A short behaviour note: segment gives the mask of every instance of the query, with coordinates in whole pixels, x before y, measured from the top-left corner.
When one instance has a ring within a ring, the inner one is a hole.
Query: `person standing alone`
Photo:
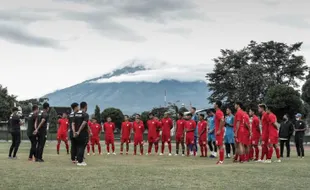
[[[306,125],[304,121],[302,121],[302,114],[298,113],[295,117],[296,117],[295,128],[295,141],[297,152],[298,157],[304,158],[304,147],[303,145],[304,137],[306,129]]]
[[[9,159],[17,159],[16,155],[21,141],[20,128],[20,127],[22,124],[21,119],[20,121],[20,117],[18,114],[18,108],[14,107],[12,110],[13,113],[12,114],[10,117],[9,121],[9,125],[12,137],[12,144],[9,151]],[[13,157],[12,155],[13,152]]]
[[[286,145],[287,153],[287,158],[291,157],[290,156],[290,139],[294,131],[294,127],[292,123],[293,122],[290,122],[287,114],[286,113],[283,117],[283,121],[280,126],[279,132],[280,146],[280,157],[283,158],[284,147],[284,143]]]

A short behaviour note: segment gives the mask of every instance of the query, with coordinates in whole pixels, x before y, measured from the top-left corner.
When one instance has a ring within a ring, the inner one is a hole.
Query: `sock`
[[[155,145],[155,152],[157,155],[159,147],[158,143],[157,142]]]
[[[252,160],[254,156],[254,147],[250,148],[249,158]]]
[[[189,156],[190,152],[189,148],[187,148],[187,156]]]
[[[92,149],[93,154],[95,151],[95,146],[93,144],[92,147],[91,146]]]
[[[60,142],[58,140],[57,147],[57,152],[59,152],[60,148]]]
[[[244,161],[248,161],[249,159],[247,152],[245,155],[244,153]]]
[[[176,154],[179,154],[179,149],[176,149]]]
[[[65,141],[65,144],[67,152],[69,152],[69,146],[68,141]]]
[[[185,150],[183,148],[182,150],[182,154],[184,155],[185,154]]]
[[[112,151],[114,154],[115,150],[115,146],[113,142],[112,147]]]
[[[273,153],[273,147],[269,147],[268,152],[267,158],[269,161],[272,157]]]
[[[207,157],[207,145],[204,145],[204,156]]]
[[[204,151],[202,146],[200,146],[201,152],[201,156],[204,156]]]
[[[264,160],[265,155],[267,157],[268,148],[264,145],[262,145],[262,149],[261,160]]]
[[[277,159],[280,159],[280,149],[278,147],[274,150],[276,150],[276,153]]]
[[[171,154],[172,150],[172,146],[170,142],[168,144],[169,153]]]
[[[143,145],[140,145],[140,152],[142,156],[143,154]]]
[[[148,150],[148,154],[152,153],[151,152],[153,143],[149,143]]]
[[[255,146],[255,159],[258,160],[259,156],[259,150],[258,146]]]
[[[91,152],[90,151],[90,146],[91,145],[87,144],[87,153]]]
[[[136,155],[137,149],[136,151],[137,148],[135,144],[134,147],[134,155]]]
[[[100,155],[101,153],[101,146],[102,145],[98,144],[98,149]]]
[[[236,162],[238,159],[239,155],[237,154],[235,154],[234,159]]]
[[[219,155],[220,153],[220,161],[222,161],[223,163],[224,159],[224,149],[222,148],[221,147],[220,151]]]
[[[166,144],[162,143],[161,151],[162,155],[164,153],[165,145]]]
[[[110,153],[110,144],[107,144],[106,148],[108,153]]]
[[[120,151],[122,154],[123,152],[123,144],[121,144]]]
[[[194,156],[196,156],[197,152],[196,154],[196,150],[193,151]]]

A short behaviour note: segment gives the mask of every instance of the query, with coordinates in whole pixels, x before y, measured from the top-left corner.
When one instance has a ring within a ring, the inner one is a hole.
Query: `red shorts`
[[[244,135],[240,137],[240,143],[244,145],[250,145],[251,143],[250,142],[250,138],[248,134],[242,134]]]
[[[148,137],[148,142],[150,143],[154,143],[158,142],[157,135],[158,134],[151,136]]]
[[[184,142],[184,136],[180,135],[177,135],[175,139],[177,143]]]
[[[131,142],[130,137],[123,137],[125,138],[122,137],[121,139],[121,143],[130,143]]]
[[[68,139],[67,133],[58,133],[57,136],[57,140],[65,141],[69,140]]]
[[[272,145],[277,144],[278,144],[278,137],[270,137],[268,140],[268,144]]]
[[[257,146],[259,143],[259,139],[261,138],[257,137],[253,137],[250,139],[251,145]]]
[[[170,134],[162,134],[162,142],[165,143],[165,142],[170,143],[171,142],[171,138]]]
[[[269,138],[267,137],[262,137],[262,145],[268,145],[269,141]]]
[[[206,145],[207,141],[207,138],[206,138],[202,137],[204,138],[199,138],[199,145],[202,145],[200,146],[205,145]]]
[[[114,137],[106,137],[105,139],[105,143],[108,144],[113,144],[114,142]]]
[[[189,145],[194,144],[194,136],[186,136],[186,145]]]
[[[216,135],[216,145],[218,146],[222,146],[223,144],[224,139],[224,135],[222,132],[220,135]]]
[[[93,145],[97,144],[98,146],[100,143],[100,138],[98,137],[92,137],[91,140],[91,144]]]
[[[135,137],[134,139],[134,143],[135,147],[137,145],[143,145],[143,137]]]

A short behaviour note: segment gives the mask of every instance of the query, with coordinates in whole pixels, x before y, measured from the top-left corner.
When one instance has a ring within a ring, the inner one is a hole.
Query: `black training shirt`
[[[35,122],[38,116],[39,115],[32,113],[34,112],[31,112],[28,117],[28,121],[27,134],[29,137],[32,136],[35,129]]]
[[[81,126],[84,121],[86,122],[86,126],[84,128],[81,132],[80,135],[88,135],[88,124],[87,124],[89,119],[89,115],[86,112],[82,111],[77,111],[79,112],[75,113],[74,117],[75,129],[76,133],[80,128]]]
[[[300,120],[298,121],[296,121],[295,124],[295,129],[306,129],[306,125],[304,121]],[[300,133],[304,134],[306,132],[304,131],[298,131],[294,132],[297,134]]]
[[[10,117],[9,121],[10,131],[13,132],[20,132],[20,125],[21,119],[20,121],[20,116],[16,114],[12,114]]]
[[[45,119],[45,121],[41,127],[40,126],[39,132],[46,132],[47,128],[48,118],[49,117],[47,112],[43,111],[41,111],[38,115],[38,125],[41,123],[42,119]]]

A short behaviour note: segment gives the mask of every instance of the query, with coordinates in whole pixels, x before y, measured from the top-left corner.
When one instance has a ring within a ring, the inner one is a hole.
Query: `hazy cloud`
[[[183,28],[168,28],[166,29],[162,29],[158,31],[161,32],[173,34],[177,34],[183,37],[189,37],[192,32],[192,30],[191,29]]]
[[[310,20],[309,16],[305,15],[287,15],[281,14],[283,15],[279,15],[271,16],[263,18],[263,20],[268,21],[266,22],[274,23],[279,25],[291,27],[298,28],[306,29],[310,29]]]
[[[4,10],[0,10],[0,21],[7,22],[20,22],[26,24],[27,24],[41,20],[50,20],[50,17],[45,15],[41,13],[37,13],[29,11],[15,10],[10,10],[8,11]]]
[[[19,44],[30,46],[40,47],[44,47],[62,49],[61,45],[56,40],[48,38],[36,36],[23,29],[17,27],[13,27],[8,25],[5,25],[0,23],[0,36],[3,40]]]

